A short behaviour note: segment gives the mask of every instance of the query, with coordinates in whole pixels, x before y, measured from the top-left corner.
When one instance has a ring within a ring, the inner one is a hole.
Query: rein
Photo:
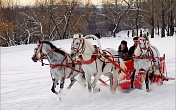
[[[140,56],[133,56],[134,59],[153,59],[153,56],[144,56],[146,57]]]
[[[47,54],[43,55],[45,54],[42,54],[42,49],[43,43],[40,43],[37,49],[36,50],[39,48],[40,48],[39,52],[36,51],[34,54],[35,55],[39,53],[40,51],[41,57],[37,59],[42,63],[42,66],[46,65],[50,65],[48,64],[43,63],[43,59],[47,59],[46,58],[50,53],[54,52],[55,49],[54,48],[50,50]]]
[[[49,54],[55,50],[56,49],[53,49],[51,50],[45,55],[41,57],[40,57],[39,61],[40,59],[43,67],[45,64],[43,63],[43,59],[47,59],[46,58]],[[49,64],[48,63],[48,65],[49,65]]]
[[[71,68],[71,71],[68,78],[71,76],[72,73],[75,71],[83,74],[83,72],[81,72],[80,70],[77,70],[75,69],[75,65],[81,65],[81,63],[80,62],[76,61],[76,63],[73,63],[74,61],[72,60],[72,63],[70,63],[68,62],[68,57],[72,58],[67,54],[67,56],[65,56],[64,60],[62,62],[61,64],[46,64],[42,62],[42,64],[44,64],[42,65],[43,66],[43,65],[49,65],[51,69],[54,69],[59,67],[66,67],[67,68],[68,67],[68,68]],[[66,60],[66,63],[64,64],[64,61]],[[68,57],[67,57],[68,56]]]

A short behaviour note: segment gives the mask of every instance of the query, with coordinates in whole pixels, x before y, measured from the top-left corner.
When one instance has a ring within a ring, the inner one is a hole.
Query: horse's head
[[[80,35],[74,35],[73,41],[72,41],[71,45],[71,49],[70,53],[71,57],[75,57],[79,55],[79,54],[83,54],[83,53],[85,49],[85,39]]]
[[[34,47],[34,56],[33,54],[32,59],[34,62],[38,62],[36,61],[46,59],[47,55],[51,53],[50,52],[54,51],[56,49],[52,49],[51,46],[48,45],[51,44],[50,42],[46,41],[39,41],[39,43],[35,49]]]
[[[143,36],[139,38],[138,48],[136,49],[139,51],[135,51],[135,55],[139,56],[138,55],[142,56],[140,55],[145,56],[146,56],[150,46],[150,43],[147,35],[145,33]],[[139,52],[140,52],[140,53],[139,54]]]
[[[44,55],[42,51],[43,43],[42,41],[39,41],[39,43],[35,49],[34,47],[34,53],[32,57],[32,59],[35,63],[36,62],[41,59]]]
[[[139,44],[140,49],[147,50],[149,48],[149,44],[150,44],[148,36],[145,34],[143,34],[143,36],[139,38],[139,42],[138,46]]]

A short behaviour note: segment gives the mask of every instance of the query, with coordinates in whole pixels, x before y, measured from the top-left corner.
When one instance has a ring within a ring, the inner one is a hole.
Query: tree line
[[[19,3],[15,3],[10,0],[0,0],[0,46],[9,46],[25,44],[35,43],[39,40],[51,40],[66,39],[72,37],[74,33],[95,34],[97,29],[99,30],[102,36],[112,36],[116,37],[116,33],[122,30],[135,30],[138,37],[138,29],[148,29],[148,30],[152,37],[154,37],[154,32],[158,34],[162,37],[169,36],[173,36],[174,32],[174,26],[176,26],[176,0],[103,0],[101,5],[95,5],[88,1],[83,3],[79,0],[36,0],[34,5],[30,6],[22,6],[21,7]],[[161,29],[161,32],[158,30]]]

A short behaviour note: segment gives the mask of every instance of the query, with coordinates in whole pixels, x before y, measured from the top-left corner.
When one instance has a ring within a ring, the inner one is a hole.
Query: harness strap
[[[93,45],[94,49],[95,49],[94,54],[98,54],[98,52],[99,48],[95,45]]]
[[[67,78],[68,78],[73,74],[74,70],[72,68],[69,75]],[[72,62],[72,67],[75,68],[75,66]]]
[[[51,68],[50,70],[50,74],[53,81],[54,79],[51,73],[51,70],[52,69],[60,67],[64,67],[64,73],[65,75],[65,70],[68,66],[71,70],[70,73],[67,78],[69,78],[73,73],[74,71],[84,74],[82,73],[84,72],[80,71],[80,67],[79,70],[75,70],[75,63],[72,61],[72,63],[70,63],[68,62],[68,58],[66,57],[70,57],[71,58],[69,54],[66,54],[65,58],[64,59],[61,64],[47,64],[43,62],[43,59],[47,59],[45,58],[51,53],[55,51],[55,48],[51,49],[48,53],[44,54],[41,54],[41,56],[38,60],[42,63],[42,66],[47,65],[51,66],[49,67]],[[38,47],[43,45],[43,43],[39,43],[41,44],[37,47],[40,48]],[[82,64],[77,62],[76,64],[79,65],[80,65]],[[43,50],[40,49],[39,51],[42,53],[41,51]],[[65,60],[66,60],[65,64],[63,64]],[[35,53],[36,55],[37,50]],[[73,66],[70,66],[71,65]]]
[[[40,58],[41,59],[45,59],[49,54],[55,50],[54,48],[52,49],[45,55]]]
[[[74,68],[75,66],[72,67],[68,65],[71,64],[76,65],[74,63],[62,64],[51,65],[52,64],[45,64],[44,62],[44,65],[50,65],[50,68],[52,69],[56,68],[60,66],[64,67],[68,67],[72,69],[72,70],[77,72],[82,73],[79,68],[79,70],[77,70]],[[76,63],[77,65],[81,65],[81,63]]]
[[[110,58],[109,56],[105,55],[104,57],[108,60],[115,66],[121,70],[121,71],[127,75],[128,75],[128,72],[124,69],[121,67]]]
[[[58,66],[67,67],[68,66],[68,62],[67,55],[62,62],[61,64],[56,64],[52,65],[54,64],[48,64],[51,66],[49,67],[53,69],[58,67],[60,67]],[[64,65],[63,63],[66,59],[66,63]]]
[[[66,67],[70,66],[68,65],[69,63],[68,64],[68,59],[66,55],[65,57],[61,64],[51,65],[50,66],[51,70],[52,69],[59,67],[64,67],[64,75],[65,75],[65,68],[66,70],[65,66]],[[69,76],[66,78],[68,78],[72,75],[74,71],[71,69]],[[64,61],[66,61],[65,65],[64,63],[63,65]],[[72,64],[73,64],[73,63],[72,62]],[[67,76],[65,76],[65,77],[66,77]]]
[[[68,67],[67,66],[66,64],[58,64],[54,65],[50,65],[51,70],[52,69],[56,68],[60,66],[64,67]],[[47,65],[47,64],[46,63],[46,65]]]
[[[157,62],[156,61],[154,57],[154,54],[150,47],[149,46],[149,51],[152,57],[153,62]]]
[[[142,56],[133,56],[133,58],[138,59],[153,59],[153,56],[146,56],[145,58]]]
[[[90,59],[86,61],[82,58],[82,64],[91,64],[96,58],[96,56],[94,55],[92,55],[91,59]]]

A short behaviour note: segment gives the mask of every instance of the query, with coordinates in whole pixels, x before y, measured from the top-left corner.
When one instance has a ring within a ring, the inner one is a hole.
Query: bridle
[[[140,50],[141,54],[138,56],[143,56],[144,58],[143,51],[144,50],[146,50],[149,56],[150,48],[151,47],[147,46],[148,44],[147,40],[143,39],[139,39],[139,45],[138,43]],[[141,47],[141,45],[140,41],[142,41],[144,43],[144,47]],[[147,56],[146,54],[145,56]]]
[[[147,45],[149,45],[145,43],[148,43],[146,41],[148,40],[143,39],[139,39],[140,42],[141,40],[144,44],[144,48],[143,46],[142,48],[139,41],[139,44],[138,44],[141,50],[143,49],[144,50],[148,50],[149,46],[147,49]]]
[[[35,59],[41,62],[42,62],[42,67],[44,65],[43,60],[44,58],[45,60],[47,56],[55,50],[54,48],[50,50],[50,51],[45,54],[42,52],[42,50],[43,42],[40,42],[34,50],[35,50],[33,57],[34,55],[35,57]],[[40,58],[36,57],[39,53],[40,54]]]
[[[147,46],[149,42],[148,43],[146,39],[141,39],[140,37],[139,41],[141,41],[144,43],[144,47],[141,47],[141,43],[139,42],[138,47],[139,45],[140,52],[141,52],[139,56],[136,56],[133,58],[138,59],[151,59],[151,63],[156,61],[154,57],[154,54],[150,47],[151,46]],[[144,56],[143,52],[145,49],[147,52]]]
[[[73,38],[73,41],[71,45],[71,50],[72,50],[79,54],[83,54],[85,50],[86,46],[85,44],[85,40],[82,38]],[[77,43],[78,47],[76,48],[75,49],[74,44],[77,39],[81,40],[80,41],[80,43]]]

